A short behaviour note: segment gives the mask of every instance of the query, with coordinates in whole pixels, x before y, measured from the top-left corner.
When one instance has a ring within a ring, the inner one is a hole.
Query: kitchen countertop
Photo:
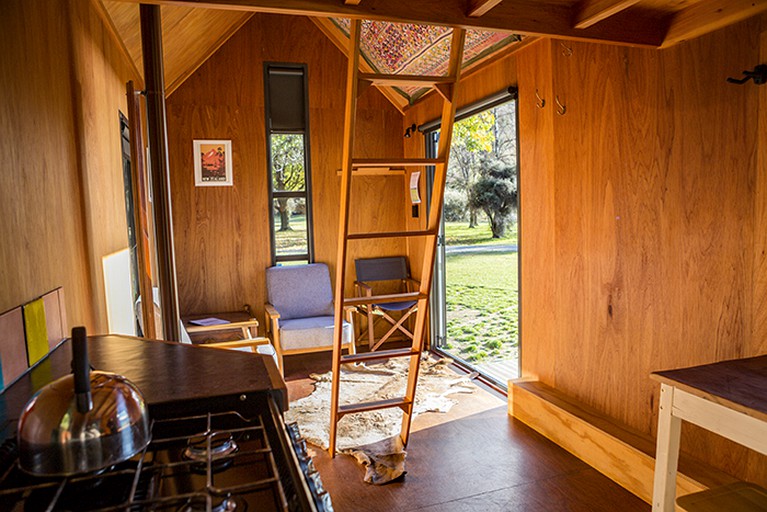
[[[125,376],[139,388],[146,400],[151,418],[158,418],[173,412],[174,407],[204,402],[214,409],[226,410],[229,406],[246,407],[272,393],[280,401],[286,401],[285,388],[275,368],[268,368],[263,358],[255,354],[117,335],[88,336],[89,358],[93,369],[113,372]],[[33,394],[48,383],[70,372],[71,354],[70,340],[66,339],[41,361],[0,394],[0,441],[15,434],[16,422],[24,406]]]

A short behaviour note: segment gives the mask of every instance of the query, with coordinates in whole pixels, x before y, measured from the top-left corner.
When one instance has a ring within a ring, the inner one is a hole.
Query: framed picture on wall
[[[232,154],[232,145],[231,140],[194,140],[195,186],[233,186]]]

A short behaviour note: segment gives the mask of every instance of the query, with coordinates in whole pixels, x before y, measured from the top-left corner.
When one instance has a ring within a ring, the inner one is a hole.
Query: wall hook
[[[535,92],[536,100],[536,106],[541,109],[545,107],[545,99],[541,98],[537,88]]]
[[[555,102],[557,106],[557,114],[561,116],[565,115],[567,109],[566,106],[561,103],[558,96],[559,95],[555,96]]]
[[[745,70],[743,73],[744,77],[740,79],[729,77],[725,80],[729,83],[738,84],[745,84],[747,81],[752,79],[756,85],[761,85],[767,83],[767,65],[763,64],[759,64],[751,71]]]
[[[573,52],[572,48],[567,46],[564,42],[560,42],[560,44],[562,48],[562,54],[567,57],[568,57],[572,56]]]

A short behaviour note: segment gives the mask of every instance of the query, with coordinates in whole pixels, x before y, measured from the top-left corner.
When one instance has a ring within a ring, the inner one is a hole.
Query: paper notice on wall
[[[421,203],[419,191],[420,171],[416,171],[411,174],[410,183],[410,196],[412,204],[417,204]]]

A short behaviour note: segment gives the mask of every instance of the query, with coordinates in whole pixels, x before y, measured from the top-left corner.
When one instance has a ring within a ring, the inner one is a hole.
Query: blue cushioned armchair
[[[266,320],[265,326],[267,334],[272,340],[277,356],[280,369],[284,374],[283,356],[287,355],[332,350],[334,325],[333,295],[328,267],[323,262],[304,265],[271,267],[266,270],[267,303],[265,304]],[[351,318],[351,309],[348,309],[343,323],[342,346],[351,353],[355,351]]]

